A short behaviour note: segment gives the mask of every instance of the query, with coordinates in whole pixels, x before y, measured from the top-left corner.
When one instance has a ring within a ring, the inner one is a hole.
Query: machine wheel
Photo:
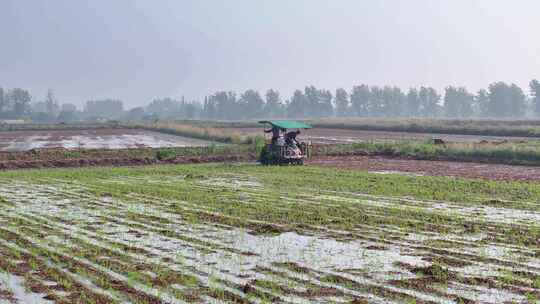
[[[272,165],[274,162],[275,161],[273,157],[272,158],[272,154],[267,151],[266,148],[262,150],[259,157],[259,162],[263,165],[267,166],[268,165]]]

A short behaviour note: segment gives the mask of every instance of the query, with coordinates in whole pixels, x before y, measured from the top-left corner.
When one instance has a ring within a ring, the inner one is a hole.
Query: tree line
[[[455,118],[509,118],[540,117],[540,81],[532,80],[529,85],[530,95],[526,94],[518,85],[501,82],[495,82],[475,93],[470,93],[465,87],[447,86],[442,93],[431,87],[410,88],[405,90],[395,86],[371,86],[363,84],[354,87],[348,91],[342,88],[333,91],[307,86],[302,90],[296,90],[288,99],[283,99],[277,90],[271,89],[262,94],[255,90],[247,90],[240,94],[230,91],[219,91],[206,97],[201,101],[187,101],[183,98],[179,100],[167,97],[154,99],[146,106],[124,110],[123,101],[116,99],[92,100],[86,102],[82,110],[70,103],[60,104],[50,89],[43,100],[34,101],[27,90],[17,88],[5,90],[0,87],[0,119],[29,119],[42,122],[109,119],[126,120],[185,119],[235,120],[265,118],[311,118],[334,117],[417,117],[436,118],[440,117]]]

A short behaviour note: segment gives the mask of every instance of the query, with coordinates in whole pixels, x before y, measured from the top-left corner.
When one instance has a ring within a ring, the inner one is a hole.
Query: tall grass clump
[[[316,147],[314,151],[314,155],[380,155],[402,157],[407,157],[417,159],[440,160],[471,161],[482,161],[494,163],[519,164],[526,165],[536,165],[540,166],[540,151],[539,147],[509,143],[503,145],[468,143],[447,143],[443,145],[438,145],[428,141],[398,141],[396,142],[365,142],[352,144],[330,145]]]
[[[244,135],[238,132],[199,125],[195,125],[173,122],[157,122],[153,123],[130,125],[130,127],[170,134],[205,140],[234,144],[248,144],[253,143],[255,139],[252,136]]]

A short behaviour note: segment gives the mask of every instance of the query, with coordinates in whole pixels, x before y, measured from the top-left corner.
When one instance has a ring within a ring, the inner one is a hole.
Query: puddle
[[[370,173],[377,174],[381,174],[385,175],[390,174],[394,174],[406,176],[415,177],[424,176],[424,174],[416,172],[397,171],[393,170],[378,170],[376,171],[367,171]]]
[[[526,300],[524,296],[512,293],[507,291],[479,286],[470,287],[470,286],[452,282],[444,291],[448,293],[458,295],[456,296],[464,297],[470,300],[481,303],[526,303]]]
[[[21,277],[4,272],[0,272],[0,290],[4,290],[8,291],[16,302],[14,303],[43,304],[53,304],[54,302],[44,299],[45,294],[40,294],[29,291],[27,289],[23,284],[24,281]],[[0,304],[12,304],[12,302],[0,298]]]
[[[253,179],[247,179],[239,177],[229,177],[227,178],[213,178],[200,181],[198,182],[203,185],[213,186],[217,186],[237,189],[246,187],[251,188],[256,187],[260,187],[264,186],[258,181]]]

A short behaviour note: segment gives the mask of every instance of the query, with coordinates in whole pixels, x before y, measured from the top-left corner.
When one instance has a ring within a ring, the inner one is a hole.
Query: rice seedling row
[[[435,192],[439,183],[455,181],[422,177],[380,176],[366,174],[338,173],[331,169],[262,168],[248,165],[202,165],[140,168],[28,171],[16,176],[0,173],[0,278],[10,278],[9,282],[0,281],[0,303],[22,303],[30,297],[37,303],[184,303],[188,302],[283,303],[341,302],[346,303],[481,303],[533,302],[540,297],[540,260],[537,189],[519,184],[506,185],[515,195],[492,193],[493,201],[487,205],[485,198],[495,185],[481,184],[467,190],[475,194],[465,201]],[[365,191],[360,184],[368,179],[404,186],[421,182],[432,186],[421,194],[395,194],[386,189]],[[343,174],[342,183],[327,180],[329,175]]]

